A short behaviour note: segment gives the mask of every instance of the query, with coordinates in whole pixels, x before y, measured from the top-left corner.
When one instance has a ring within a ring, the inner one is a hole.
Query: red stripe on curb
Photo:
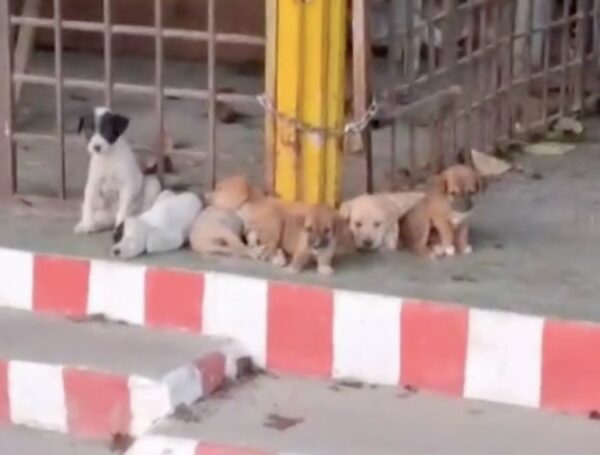
[[[542,407],[577,413],[600,412],[600,326],[583,323],[575,323],[560,321],[547,321],[544,328],[542,364],[542,378],[541,403]]]
[[[209,443],[200,443],[197,448],[196,455],[276,455],[271,453],[257,450],[249,449],[237,448],[229,446],[222,445]]]
[[[183,329],[198,332],[202,329],[202,304],[204,292],[204,275],[200,273],[176,271],[171,271],[163,269],[148,269],[146,273],[145,296],[146,301],[145,314],[145,321],[148,326],[160,328]]]
[[[130,406],[130,396],[126,377],[71,368],[67,368],[63,371],[68,427],[68,433],[81,437],[96,439],[106,438],[116,434],[129,434],[130,424],[132,417]]]
[[[401,316],[401,384],[424,388],[447,394],[462,396],[463,392],[468,336],[468,310],[455,306],[441,305],[412,300],[405,300],[402,307]]]
[[[220,387],[223,383],[225,379],[226,359],[222,353],[215,352],[206,356],[197,362],[196,366],[202,378],[202,394],[204,398],[209,395]]]
[[[10,405],[8,377],[8,365],[6,361],[0,361],[0,424],[8,424],[11,422],[10,411]]]
[[[36,255],[34,261],[33,310],[37,311],[78,317],[85,316],[87,307],[90,269],[90,262],[84,260],[66,259],[40,255]]]
[[[268,290],[267,343],[267,367],[281,372],[330,378],[333,358],[333,343],[332,339],[333,323],[333,292],[330,290],[276,283],[271,283]]]

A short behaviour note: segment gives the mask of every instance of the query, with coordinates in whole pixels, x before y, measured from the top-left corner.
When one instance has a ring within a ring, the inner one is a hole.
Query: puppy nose
[[[364,239],[363,242],[364,247],[369,248],[371,248],[373,245],[373,241],[370,239]]]
[[[97,144],[93,146],[93,150],[96,152],[100,152],[101,150],[101,146],[98,144]]]
[[[114,256],[119,257],[121,253],[121,250],[119,248],[115,248],[114,250],[113,248],[113,252]]]

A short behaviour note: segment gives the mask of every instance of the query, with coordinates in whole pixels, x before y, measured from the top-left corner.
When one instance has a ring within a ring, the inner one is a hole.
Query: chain
[[[269,114],[273,116],[279,121],[288,124],[298,132],[313,133],[321,134],[326,136],[339,138],[351,134],[359,134],[369,126],[373,119],[377,114],[380,108],[379,103],[374,99],[363,116],[358,120],[347,123],[342,127],[338,128],[329,128],[316,126],[300,121],[295,118],[277,110],[271,100],[264,95],[259,95],[257,99],[259,103],[265,110]]]

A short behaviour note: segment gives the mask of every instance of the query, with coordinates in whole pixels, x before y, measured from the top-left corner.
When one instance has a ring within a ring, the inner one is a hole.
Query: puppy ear
[[[113,232],[112,240],[113,238],[113,244],[115,244],[119,243],[122,239],[124,235],[124,222],[119,223]]]
[[[90,114],[80,116],[78,126],[77,133],[80,134],[86,130],[90,130],[93,129],[94,117]]]
[[[432,177],[429,184],[431,188],[432,188],[440,192],[445,195],[448,194],[448,188],[447,181],[445,175],[441,174]]]
[[[341,205],[338,212],[342,220],[346,221],[344,222],[349,222],[350,220],[352,208],[352,201],[346,201],[341,204]]]
[[[130,121],[129,118],[124,116],[120,114],[113,114],[111,120],[113,131],[115,137],[119,137],[127,130]]]

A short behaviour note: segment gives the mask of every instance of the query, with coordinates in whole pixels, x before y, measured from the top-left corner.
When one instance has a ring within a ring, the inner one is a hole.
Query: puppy
[[[230,256],[234,257],[257,258],[261,253],[260,248],[258,251],[246,245],[242,239],[244,231],[244,224],[241,218],[232,210],[222,209],[214,206],[210,206],[201,212],[193,223],[189,237],[190,245],[193,251],[202,254],[213,254]]]
[[[452,256],[458,252],[465,255],[473,251],[469,241],[469,231],[468,220],[473,208],[473,197],[484,189],[484,181],[481,175],[471,167],[464,165],[456,165],[447,169],[432,180],[424,199],[411,209],[401,222],[401,238],[411,250],[419,255],[432,257],[447,256]]]
[[[285,265],[285,257],[279,247],[283,230],[284,217],[283,202],[276,198],[268,196],[252,185],[244,175],[234,175],[218,182],[214,191],[207,195],[208,201],[215,207],[225,210],[233,210],[242,219],[244,227],[244,236],[248,245],[254,252],[261,251],[258,259],[272,263],[277,266]]]
[[[349,239],[349,231],[344,220],[338,214],[335,210],[324,205],[311,206],[297,203],[291,205],[287,211],[284,222],[281,245],[282,250],[292,258],[286,271],[296,273],[306,268],[313,261],[317,263],[317,269],[320,274],[329,275],[333,273],[332,264],[334,257],[344,254],[352,250]]]
[[[136,257],[144,253],[153,253],[173,251],[182,247],[187,240],[193,223],[202,208],[202,204],[199,198],[194,194],[189,192],[178,194],[166,190],[161,192],[151,208],[138,217],[127,217],[123,223],[118,225],[113,235],[113,245],[111,252],[114,257],[129,259]]]
[[[362,250],[397,250],[399,245],[399,220],[425,196],[423,192],[399,192],[395,193],[366,194],[345,202],[340,207],[340,214],[348,224],[354,240],[356,247]]]
[[[149,209],[160,192],[160,183],[155,176],[143,176],[130,146],[123,135],[129,124],[128,118],[104,108],[96,108],[93,113],[80,118],[78,131],[84,133],[88,142],[87,149],[91,156],[84,194],[81,219],[75,228],[75,233],[85,234],[112,228],[124,222],[127,217],[137,215]]]

